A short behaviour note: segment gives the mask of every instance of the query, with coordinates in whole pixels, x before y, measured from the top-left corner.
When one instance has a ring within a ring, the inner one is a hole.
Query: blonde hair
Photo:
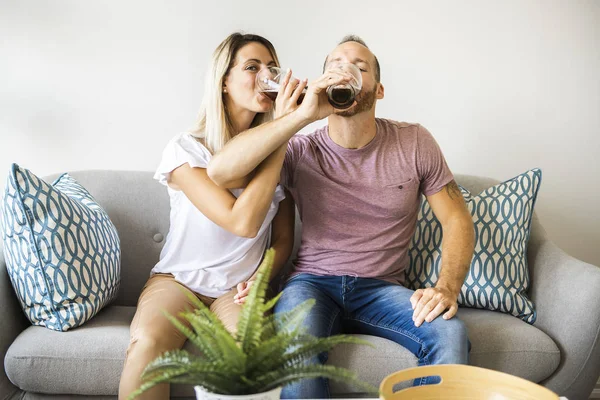
[[[271,42],[261,36],[250,34],[244,34],[236,32],[227,37],[216,49],[213,54],[210,66],[205,79],[205,89],[199,115],[199,119],[196,129],[191,133],[194,137],[203,139],[204,144],[213,155],[220,150],[233,136],[233,124],[224,102],[223,85],[227,75],[234,64],[237,53],[246,44],[254,42],[261,44],[267,48],[278,67],[279,61],[275,50]],[[263,113],[257,113],[250,127],[257,126],[273,119],[273,111]]]

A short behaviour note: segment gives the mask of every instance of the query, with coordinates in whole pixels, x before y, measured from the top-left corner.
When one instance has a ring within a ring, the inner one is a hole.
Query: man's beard
[[[377,93],[377,84],[372,91],[368,92],[361,91],[355,99],[357,103],[355,106],[341,112],[337,112],[335,115],[346,117],[351,117],[357,114],[370,110],[373,106],[375,102]]]

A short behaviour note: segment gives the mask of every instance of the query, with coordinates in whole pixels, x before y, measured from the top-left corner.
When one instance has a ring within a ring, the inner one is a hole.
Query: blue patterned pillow
[[[534,304],[526,295],[530,283],[527,259],[527,249],[534,206],[541,181],[542,174],[540,169],[533,169],[507,181],[490,188],[475,196],[461,187],[464,198],[473,218],[475,229],[475,248],[471,266],[460,292],[458,303],[463,306],[505,312],[520,318],[531,324],[535,323],[536,315]],[[438,279],[441,265],[442,231],[441,225],[433,214],[428,202],[424,199],[421,206],[416,229],[409,252],[410,264],[406,274],[406,286],[412,289],[424,288],[434,286]]]
[[[1,208],[0,220],[7,269],[13,286],[25,313],[31,322],[59,332],[82,325],[117,296],[120,280],[120,244],[117,232],[107,214],[97,203],[87,190],[67,174],[63,174],[51,186],[27,170],[13,164],[8,178]]]

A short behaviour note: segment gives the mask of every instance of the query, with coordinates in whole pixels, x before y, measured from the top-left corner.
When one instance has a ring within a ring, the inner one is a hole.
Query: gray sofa
[[[61,333],[30,325],[17,303],[0,250],[0,301],[2,305],[2,322],[0,326],[0,350],[5,365],[0,376],[0,399],[56,397],[65,399],[93,396],[99,398],[115,398],[129,335],[129,324],[134,314],[136,301],[151,269],[158,259],[169,225],[169,202],[165,188],[156,183],[147,172],[86,171],[72,173],[96,198],[109,214],[119,232],[122,248],[122,280],[118,299],[79,329]],[[461,308],[458,315],[466,322],[472,344],[470,364],[502,371],[538,382],[570,400],[587,399],[597,381],[600,369],[600,269],[570,257],[550,241],[536,217],[534,221],[528,253],[532,285],[529,293],[537,306],[538,318],[533,326],[509,315],[487,311]],[[407,367],[416,366],[416,359],[411,353],[391,341],[375,337],[364,337],[375,344],[375,348],[350,346],[337,348],[330,355],[329,362],[357,371],[362,378],[376,385],[388,374]],[[496,183],[492,179],[457,175],[457,182],[476,193]],[[172,397],[194,396],[191,387],[173,385]],[[349,397],[355,395],[349,387],[333,383],[334,394]],[[301,226],[297,223],[297,244]]]

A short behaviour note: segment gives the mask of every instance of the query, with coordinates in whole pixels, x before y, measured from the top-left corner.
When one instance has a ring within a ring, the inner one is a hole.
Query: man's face
[[[362,89],[356,98],[357,104],[346,111],[336,113],[336,115],[348,117],[370,110],[374,107],[375,99],[383,97],[379,90],[380,84],[376,82],[375,72],[375,57],[369,49],[362,45],[356,42],[346,42],[335,48],[328,56],[325,66],[325,70],[334,65],[341,63],[351,63],[355,65],[360,69],[362,77]]]

